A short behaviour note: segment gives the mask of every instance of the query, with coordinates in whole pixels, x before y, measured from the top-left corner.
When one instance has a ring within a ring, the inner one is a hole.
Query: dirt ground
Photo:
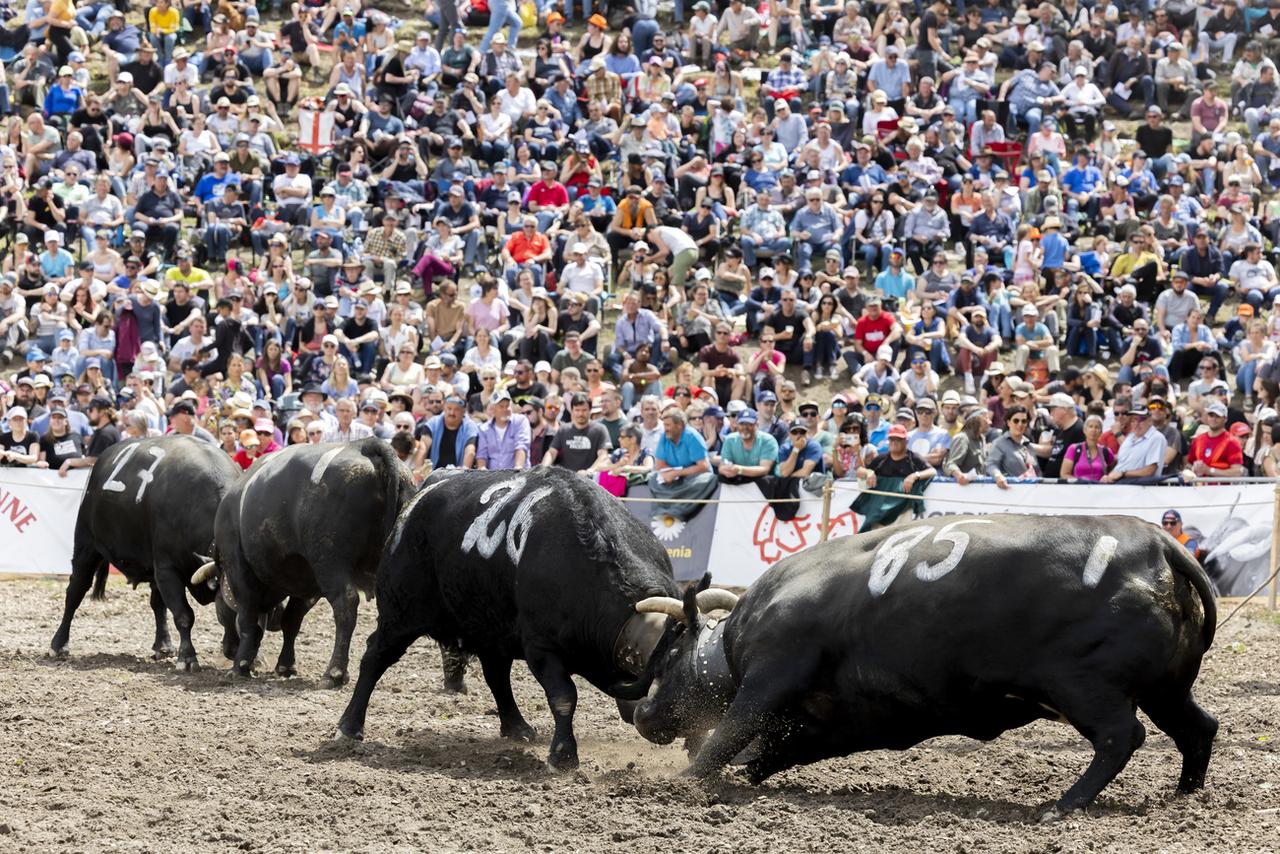
[[[590,687],[582,688],[576,722],[583,768],[571,775],[553,775],[543,765],[551,719],[536,683],[517,662],[515,696],[543,737],[532,746],[500,740],[491,698],[475,673],[468,696],[443,695],[435,646],[421,641],[384,678],[374,695],[363,745],[336,744],[330,739],[350,693],[317,687],[333,633],[328,609],[321,604],[307,619],[299,645],[297,679],[228,677],[212,609],[197,610],[197,644],[204,668],[197,674],[174,673],[171,662],[150,661],[152,624],[145,587],[135,592],[113,577],[106,602],[86,601],[73,625],[71,658],[52,662],[44,654],[61,612],[63,582],[52,579],[0,580],[0,851],[595,851],[664,852],[678,846],[697,852],[866,851],[1127,852],[1276,851],[1280,841],[1280,621],[1259,611],[1237,617],[1220,635],[1198,683],[1198,699],[1222,723],[1206,791],[1188,798],[1174,795],[1179,758],[1170,740],[1150,726],[1147,743],[1089,813],[1041,826],[1038,815],[1082,773],[1088,745],[1066,726],[1040,722],[986,745],[958,738],[939,739],[909,751],[868,753],[787,772],[756,789],[731,776],[704,786],[675,778],[686,761],[679,748],[648,745],[618,719],[613,703]],[[373,624],[374,606],[362,606],[356,659]],[[273,666],[279,635],[264,641],[264,661]]]

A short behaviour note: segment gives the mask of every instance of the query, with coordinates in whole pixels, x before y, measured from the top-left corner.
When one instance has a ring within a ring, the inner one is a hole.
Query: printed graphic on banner
[[[75,523],[81,496],[89,474],[88,470],[73,471],[64,479],[51,470],[0,469],[0,573],[69,573]]]
[[[696,580],[706,572],[711,559],[716,520],[720,506],[712,504],[703,505],[696,515],[687,520],[680,520],[665,514],[656,513],[654,509],[656,505],[648,502],[627,502],[626,506],[634,515],[648,526],[667,551],[677,580],[684,581]],[[647,485],[630,486],[627,497],[640,498],[651,498]]]
[[[822,498],[802,490],[800,507],[791,521],[780,521],[771,506],[764,502],[758,488],[752,484],[722,486],[717,497],[724,503],[719,505],[712,553],[715,557],[710,568],[716,583],[734,586],[748,586],[774,563],[821,542]],[[854,534],[860,529],[860,521],[848,508],[850,498],[838,499],[832,502],[832,538]]]

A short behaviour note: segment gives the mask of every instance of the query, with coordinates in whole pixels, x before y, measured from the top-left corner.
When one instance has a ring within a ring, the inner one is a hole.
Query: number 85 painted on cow
[[[892,535],[885,540],[877,551],[870,570],[868,587],[873,598],[878,598],[886,592],[908,560],[911,549],[925,539],[934,529],[930,526],[918,526]],[[948,555],[942,560],[932,565],[922,560],[916,566],[914,571],[917,578],[927,582],[936,581],[951,572],[961,561],[970,541],[969,534],[955,529],[962,525],[984,525],[993,524],[989,520],[971,519],[949,523],[937,530],[933,539],[933,543],[950,543],[952,547]]]

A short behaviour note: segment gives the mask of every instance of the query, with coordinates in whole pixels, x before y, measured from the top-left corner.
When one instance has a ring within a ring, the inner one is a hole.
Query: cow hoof
[[[443,684],[443,691],[448,694],[465,695],[469,693],[465,683],[462,679],[452,680],[446,679]]]
[[[501,733],[502,737],[514,740],[526,742],[533,742],[537,736],[536,730],[532,726],[522,722],[520,725],[502,728]]]
[[[175,652],[174,648],[170,643],[167,642],[153,646],[152,655],[153,660],[161,660],[173,656]]]
[[[572,753],[563,753],[559,755],[554,751],[548,756],[547,765],[550,770],[557,773],[563,773],[576,770],[579,766],[579,761],[576,752]]]
[[[284,678],[293,677],[297,675],[297,671],[295,667],[291,665],[277,665],[274,672],[276,676]]]
[[[46,653],[47,657],[58,659],[65,659],[69,657],[69,646],[64,646],[59,648],[55,648],[51,647]]]
[[[247,679],[251,677],[252,669],[248,661],[242,660],[234,663],[231,672],[236,676]]]
[[[199,665],[196,659],[192,658],[190,659],[181,659],[175,662],[175,671],[194,673],[199,671]]]
[[[1040,824],[1051,824],[1065,819],[1072,814],[1081,814],[1085,811],[1083,807],[1069,808],[1064,808],[1056,804],[1040,816],[1038,820]]]
[[[348,680],[347,674],[343,672],[334,670],[330,670],[321,678],[320,683],[321,687],[328,689],[332,689],[341,688]]]
[[[349,734],[345,732],[339,727],[334,736],[333,741],[340,743],[354,743],[363,742],[364,739],[362,730]]]

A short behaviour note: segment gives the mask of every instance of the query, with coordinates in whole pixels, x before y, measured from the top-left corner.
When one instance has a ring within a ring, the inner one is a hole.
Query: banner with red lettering
[[[0,467],[0,573],[47,573],[69,574],[75,524],[81,497],[89,475],[89,470],[74,470],[62,478],[55,471]]]

